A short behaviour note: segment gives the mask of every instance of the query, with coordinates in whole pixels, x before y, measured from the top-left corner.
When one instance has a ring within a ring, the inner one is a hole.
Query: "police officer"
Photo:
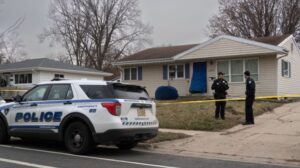
[[[224,80],[224,74],[221,72],[219,72],[218,75],[218,79],[214,80],[214,81],[211,88],[213,90],[215,90],[214,97],[216,100],[221,99],[225,99],[227,94],[226,90],[230,89],[229,88],[228,84],[226,80]],[[216,101],[215,103],[216,107],[215,114],[215,118],[218,119],[220,115],[223,120],[225,119],[225,111],[226,101]]]
[[[246,121],[242,124],[245,125],[254,124],[253,110],[252,106],[255,99],[255,81],[250,77],[250,73],[249,71],[245,71],[244,73],[246,80],[246,94],[245,109]]]

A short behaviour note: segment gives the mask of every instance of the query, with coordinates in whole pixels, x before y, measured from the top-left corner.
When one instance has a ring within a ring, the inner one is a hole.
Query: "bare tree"
[[[210,31],[210,36],[214,36],[222,34],[226,34],[248,38],[257,37],[272,36],[284,34],[292,34],[297,35],[297,30],[300,26],[300,11],[299,4],[300,0],[219,0],[220,7],[219,8],[219,14],[214,16],[210,19],[208,27]]]
[[[12,32],[10,33],[5,35],[1,40],[0,45],[1,43],[0,52],[0,64],[7,63],[11,63],[23,60],[26,58],[27,54],[24,50],[24,46],[20,38],[19,39],[19,34],[16,32]]]
[[[1,32],[0,33],[0,64],[7,63],[15,62],[23,59],[26,57],[26,53],[23,49],[24,46],[23,46],[22,42],[19,37],[17,30],[23,22],[25,19],[25,17],[20,17],[12,24]],[[4,2],[2,1],[0,1],[0,4]]]
[[[51,55],[50,57],[54,58],[52,57],[56,58],[54,59],[60,62],[69,64],[73,64],[70,59],[70,57],[61,53],[57,54],[59,55]]]
[[[137,0],[54,0],[50,8],[50,18],[53,22],[53,26],[42,34],[42,40],[48,37],[60,40],[73,63],[81,66],[92,67],[101,70],[107,65],[116,60],[138,44],[143,44],[144,42],[148,42],[148,36],[151,32],[150,26],[143,24],[140,20],[140,12],[138,8]]]

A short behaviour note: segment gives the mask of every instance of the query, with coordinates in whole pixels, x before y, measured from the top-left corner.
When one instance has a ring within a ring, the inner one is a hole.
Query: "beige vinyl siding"
[[[246,55],[253,56],[260,54],[260,55],[264,54],[273,53],[274,51],[264,48],[258,46],[254,46],[249,44],[239,42],[227,39],[221,39],[208,45],[204,47],[181,58],[182,59],[192,59],[211,58],[226,57],[230,56],[230,57]]]
[[[289,50],[288,56],[278,59],[278,72],[277,70],[278,76],[278,95],[291,94],[300,94],[300,55],[294,42],[292,38],[291,38],[282,46]],[[281,73],[282,67],[281,63],[282,59],[291,63],[291,76],[290,78],[286,77],[282,77],[282,71]],[[293,51],[291,51],[291,45],[293,45]],[[281,57],[283,56],[279,56],[277,57]]]
[[[163,80],[163,64],[159,64],[155,65],[144,65],[142,66],[143,80],[126,80],[122,82],[133,84],[144,86],[145,86],[147,90],[149,93],[150,97],[155,97],[155,93],[156,89],[160,86],[167,86],[169,85],[174,87],[178,90],[178,94],[181,96],[187,96],[189,93],[189,79],[179,79],[167,80]],[[121,68],[124,69],[125,67]]]
[[[258,81],[256,81],[256,96],[276,95],[277,85],[276,80],[277,82],[277,76],[275,72],[277,71],[277,60],[275,55],[269,55],[267,56],[258,56],[254,58],[258,58],[258,65],[259,63],[258,69],[259,73],[258,77]],[[229,88],[228,92],[229,96],[236,97],[244,97],[245,95],[245,85],[244,81],[239,83],[229,83],[230,90]],[[207,75],[209,79],[208,80],[208,95],[212,95],[213,91],[211,90],[211,86],[213,82],[209,77],[216,77],[217,75],[217,60],[215,60],[210,63],[207,64],[208,68],[208,73]],[[250,57],[248,57],[241,57],[241,59],[246,59]]]

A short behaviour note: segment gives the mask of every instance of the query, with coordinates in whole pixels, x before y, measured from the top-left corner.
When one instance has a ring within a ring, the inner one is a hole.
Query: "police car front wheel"
[[[93,142],[92,137],[90,131],[86,125],[81,122],[73,122],[67,127],[65,132],[64,141],[66,147],[71,153],[78,154],[83,154],[89,151],[93,145]]]
[[[8,143],[10,138],[7,132],[7,130],[3,121],[0,119],[0,144],[3,144]]]

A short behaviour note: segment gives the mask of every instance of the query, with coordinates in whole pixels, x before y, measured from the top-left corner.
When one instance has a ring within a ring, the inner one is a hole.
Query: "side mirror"
[[[14,97],[13,96],[13,100],[16,102],[21,102],[23,98],[21,97],[23,96],[18,95]]]

